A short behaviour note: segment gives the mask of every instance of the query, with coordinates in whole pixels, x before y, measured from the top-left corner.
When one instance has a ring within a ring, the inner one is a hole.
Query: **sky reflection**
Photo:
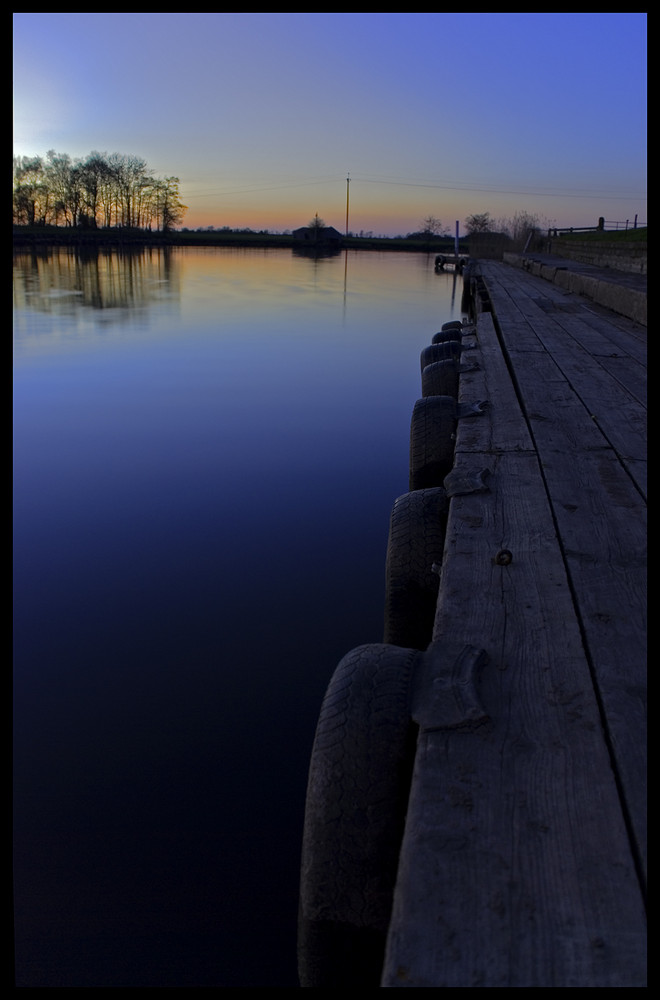
[[[407,488],[410,415],[419,391],[419,353],[442,323],[460,314],[453,275],[437,275],[425,255],[361,254],[313,262],[283,251],[184,250],[121,261],[17,258],[14,381],[16,923],[18,986],[295,986],[295,928],[300,835],[309,752],[323,692],[338,661],[353,645],[382,639],[385,549],[391,505]],[[71,312],[43,290],[77,292]],[[115,276],[109,286],[89,280],[89,273]]]

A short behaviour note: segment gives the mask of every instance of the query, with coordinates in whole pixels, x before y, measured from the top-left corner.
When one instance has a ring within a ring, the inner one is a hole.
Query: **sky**
[[[646,13],[429,13],[13,13],[14,155],[43,156],[51,149],[81,159],[93,151],[138,155],[158,177],[178,176],[186,228],[225,226],[284,232],[307,224],[316,215],[342,232],[348,230],[391,236],[415,232],[432,215],[451,233],[471,214],[488,212],[495,221],[526,211],[551,226],[595,226],[599,220],[646,224]]]

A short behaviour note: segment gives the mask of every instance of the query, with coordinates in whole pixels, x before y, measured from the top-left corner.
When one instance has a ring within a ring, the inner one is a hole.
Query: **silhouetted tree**
[[[542,222],[540,217],[523,210],[517,212],[511,217],[498,220],[496,224],[498,230],[509,236],[513,243],[516,249],[522,249],[526,243],[529,237],[537,235],[542,227]]]
[[[158,225],[163,232],[167,232],[182,219],[187,207],[181,203],[178,190],[179,178],[175,177],[167,177],[163,180],[155,181],[153,186],[154,196],[154,207]]]
[[[446,232],[446,228],[439,219],[431,215],[422,221],[420,230],[422,234],[428,237],[431,236],[443,236]]]
[[[469,215],[465,220],[465,224],[468,235],[470,234],[492,231],[492,222],[489,212],[478,214]]]
[[[25,225],[46,224],[96,227],[100,225],[145,228],[157,227],[166,232],[180,222],[186,210],[179,197],[179,179],[175,177],[155,178],[144,160],[136,156],[92,152],[86,158],[73,161],[69,155],[49,150],[44,161],[39,157],[15,157],[13,175],[13,215],[15,223]]]
[[[90,225],[95,228],[97,227],[103,196],[109,173],[108,165],[102,154],[93,151],[80,166],[79,173],[85,211]]]
[[[57,224],[61,216],[66,226],[76,226],[78,222],[78,215],[81,207],[82,195],[79,172],[76,172],[69,154],[61,154],[51,149],[46,153],[45,175],[49,190],[52,197],[52,216],[47,221],[53,221]]]
[[[32,225],[45,222],[49,197],[49,193],[44,172],[44,165],[41,157],[14,157],[13,170],[13,215],[15,223]]]

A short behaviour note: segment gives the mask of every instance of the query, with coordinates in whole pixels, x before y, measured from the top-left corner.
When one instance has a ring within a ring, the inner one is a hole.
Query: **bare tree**
[[[523,249],[531,237],[537,236],[541,229],[547,226],[542,218],[525,210],[520,210],[511,217],[497,220],[496,227],[499,231],[509,236],[515,249]]]
[[[109,173],[108,165],[102,154],[94,151],[80,164],[79,171],[80,182],[82,190],[83,203],[88,224],[94,228],[98,226],[98,218],[101,211],[103,193]]]
[[[13,211],[15,224],[30,225],[52,223],[73,227],[90,226],[149,228],[154,224],[166,232],[180,222],[186,210],[179,197],[179,179],[175,177],[155,178],[142,158],[114,153],[110,155],[94,151],[86,158],[73,161],[69,155],[49,150],[45,162],[39,157],[15,157],[13,176]]]
[[[166,177],[165,179],[155,181],[153,186],[154,194],[154,209],[157,225],[163,232],[167,232],[181,220],[186,210],[186,206],[181,203],[178,190],[179,178],[175,177]]]
[[[446,234],[446,228],[439,219],[431,215],[422,221],[420,228],[421,233],[426,236],[441,236]]]
[[[479,214],[475,214],[468,216],[465,220],[465,225],[468,234],[471,234],[492,231],[493,225],[489,212]]]
[[[118,224],[124,227],[139,227],[144,213],[144,206],[146,190],[152,181],[145,161],[135,155],[121,155],[116,153],[111,155],[110,162],[116,189],[116,203],[118,215]]]
[[[19,157],[14,157],[13,170],[13,211],[14,221],[19,224],[33,225],[37,223],[44,222],[47,216],[47,209],[49,198],[49,192],[44,171],[44,164],[40,157]]]
[[[65,226],[76,226],[78,219],[78,211],[80,206],[81,192],[78,181],[73,172],[74,166],[68,154],[61,154],[52,149],[47,152],[46,157],[45,173],[48,186],[54,200],[54,212],[56,220],[62,215]]]

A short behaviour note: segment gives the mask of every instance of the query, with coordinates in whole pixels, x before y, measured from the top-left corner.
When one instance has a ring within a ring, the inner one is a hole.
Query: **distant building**
[[[306,226],[294,230],[292,234],[295,240],[313,246],[338,246],[344,237],[334,227],[328,226],[324,227]]]

